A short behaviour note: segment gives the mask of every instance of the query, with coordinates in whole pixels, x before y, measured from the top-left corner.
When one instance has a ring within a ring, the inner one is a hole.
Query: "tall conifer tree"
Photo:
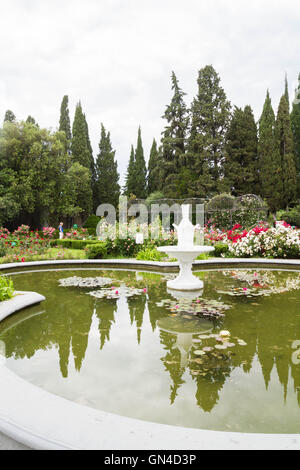
[[[160,163],[159,152],[157,146],[156,140],[154,138],[153,140],[148,165],[148,195],[149,195],[154,192],[159,190],[161,186],[160,183],[161,161]]]
[[[138,198],[142,199],[147,197],[147,171],[142,142],[141,132],[141,128],[139,126],[138,133],[137,145],[135,153],[135,161],[134,170],[135,180],[134,193]]]
[[[259,123],[258,159],[260,190],[260,194],[267,202],[272,212],[275,213],[280,204],[281,193],[280,189],[281,185],[281,161],[278,147],[276,142],[275,127],[275,114],[273,110],[269,91],[267,91],[267,95],[265,101],[263,111]]]
[[[294,154],[294,147],[290,116],[289,111],[289,106],[284,94],[280,101],[276,123],[276,139],[281,161],[281,172],[282,176],[281,181],[281,208],[285,208],[294,200],[296,196],[297,182],[295,161]]]
[[[295,92],[295,98],[293,102],[293,106],[291,116],[291,122],[294,141],[294,145],[295,161],[297,173],[297,197],[300,198],[300,75],[299,73],[298,82],[298,86]]]
[[[72,136],[71,133],[71,129],[68,104],[69,103],[69,99],[67,95],[66,94],[63,98],[61,105],[60,112],[59,131],[61,131],[65,132],[66,137],[68,141],[71,141]]]
[[[167,106],[163,117],[167,122],[164,132],[162,134],[162,160],[163,164],[162,169],[162,178],[164,182],[164,194],[168,197],[174,197],[178,196],[179,190],[178,186],[180,169],[185,166],[186,136],[189,121],[187,108],[184,99],[185,94],[179,86],[178,80],[174,72],[172,72],[172,88],[173,94],[170,105]]]
[[[88,147],[87,134],[86,122],[85,117],[82,111],[81,103],[79,102],[76,107],[75,115],[73,124],[72,135],[72,139],[71,148],[73,161],[77,162],[76,161],[86,168],[91,169],[91,158],[90,151]]]
[[[115,208],[119,205],[118,204],[120,192],[119,179],[119,175],[117,167],[117,162],[115,159],[115,152],[112,148],[110,133],[105,130],[103,124],[101,124],[101,136],[99,144],[99,152],[96,163],[97,175],[97,180],[95,186],[95,196],[96,206],[105,203],[113,204]]]
[[[223,175],[223,167],[224,163],[226,135],[229,123],[231,106],[227,98],[224,90],[220,85],[220,80],[219,76],[213,67],[209,65],[200,70],[198,76],[198,93],[191,106],[191,134],[189,140],[189,158],[192,164],[194,174],[198,177],[194,183],[194,194],[203,197],[213,194],[218,191],[219,183]]]
[[[225,178],[228,182],[230,187],[234,187],[236,193],[241,194],[256,194],[258,190],[257,144],[258,146],[257,132],[257,128],[252,110],[250,106],[246,106],[243,110],[237,107],[235,108],[227,135],[225,167]]]
[[[128,165],[127,169],[125,186],[124,190],[124,194],[128,196],[128,198],[131,194],[135,194],[135,154],[133,144],[131,147],[131,151]]]

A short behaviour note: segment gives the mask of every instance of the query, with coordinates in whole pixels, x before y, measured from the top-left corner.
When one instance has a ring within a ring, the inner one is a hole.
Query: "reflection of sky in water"
[[[148,290],[148,301],[145,295],[136,298],[113,300],[96,300],[76,288],[56,288],[61,273],[53,272],[15,277],[18,289],[27,289],[34,281],[36,290],[46,295],[47,301],[40,306],[29,309],[1,324],[0,339],[5,342],[8,367],[26,380],[51,392],[82,404],[119,414],[164,423],[212,429],[257,432],[299,432],[300,368],[294,361],[300,333],[299,291],[294,290],[283,294],[251,299],[232,297],[230,301],[232,307],[221,322],[214,322],[172,318],[169,311],[156,306],[157,301],[170,297],[166,290],[165,281],[155,275],[147,277],[140,273],[138,277],[133,273],[114,273],[114,280],[119,275],[129,285],[146,286]],[[244,339],[248,346],[233,348],[230,355],[227,350],[219,352],[209,361],[196,357],[193,351],[202,347],[216,345],[215,341],[192,343],[201,331],[208,331],[207,323],[216,334],[220,329],[228,329],[233,337]],[[205,273],[203,297],[216,298],[216,285],[224,290],[241,282],[217,272]],[[182,332],[178,320],[184,325],[195,323],[194,334]],[[299,273],[276,273],[279,284],[286,276],[299,277]],[[46,309],[44,314],[36,315],[42,307]],[[204,360],[201,364],[189,361],[195,359]],[[229,303],[228,296],[222,300]],[[99,276],[99,270],[93,274]]]

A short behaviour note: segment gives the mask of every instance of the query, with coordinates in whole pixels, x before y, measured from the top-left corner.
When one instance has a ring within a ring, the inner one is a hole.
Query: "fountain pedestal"
[[[203,288],[203,282],[197,277],[192,273],[192,266],[193,262],[199,254],[203,253],[207,253],[214,250],[214,247],[204,246],[197,246],[195,245],[188,249],[181,248],[178,246],[173,246],[159,247],[158,251],[167,253],[171,257],[177,258],[179,262],[180,270],[178,277],[174,280],[168,281],[167,286],[168,288],[177,290],[190,291],[199,290]]]
[[[181,222],[178,226],[174,224],[178,234],[178,246],[171,246],[159,247],[158,251],[166,253],[172,257],[177,258],[179,262],[180,270],[179,276],[174,280],[168,281],[167,287],[174,290],[189,291],[198,290],[203,288],[203,282],[192,273],[192,263],[200,253],[207,253],[213,251],[214,247],[208,246],[194,245],[194,232],[196,227],[189,221],[189,213],[190,205],[182,205],[182,211],[183,217]]]

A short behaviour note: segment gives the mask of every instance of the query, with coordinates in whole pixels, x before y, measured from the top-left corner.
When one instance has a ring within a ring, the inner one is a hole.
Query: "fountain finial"
[[[190,247],[194,245],[194,237],[195,227],[190,220],[189,216],[190,208],[190,204],[184,204],[181,206],[182,210],[182,219],[179,225],[173,224],[177,232],[178,236],[178,246],[181,247]]]

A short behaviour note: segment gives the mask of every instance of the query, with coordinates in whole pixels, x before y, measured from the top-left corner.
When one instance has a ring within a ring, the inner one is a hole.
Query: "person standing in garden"
[[[63,222],[60,222],[58,229],[59,229],[59,239],[63,239],[64,235],[63,224]]]

